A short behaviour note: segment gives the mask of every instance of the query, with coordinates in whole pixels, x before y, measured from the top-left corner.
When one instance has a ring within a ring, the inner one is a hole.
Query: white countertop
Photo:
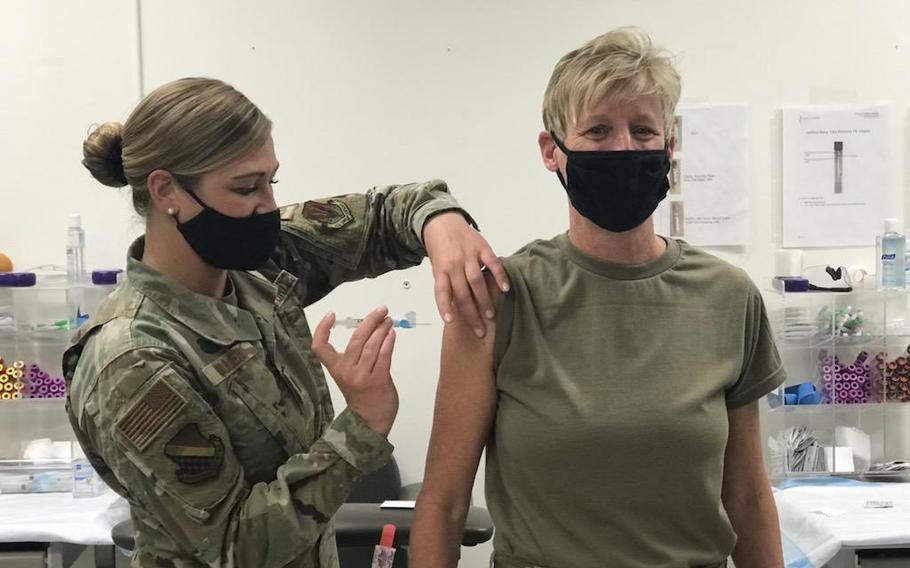
[[[870,483],[837,481],[831,484],[798,485],[785,489],[775,490],[774,495],[777,505],[784,545],[787,566],[798,566],[801,559],[808,559],[815,566],[821,566],[833,558],[844,547],[859,548],[910,547],[910,483]],[[870,508],[865,505],[870,502],[890,502],[892,506],[887,508]],[[788,541],[799,550],[788,549]]]
[[[112,545],[111,530],[114,525],[129,518],[129,507],[126,501],[110,490],[100,496],[74,499],[70,493],[14,494],[0,494],[0,542],[62,542],[89,545]]]

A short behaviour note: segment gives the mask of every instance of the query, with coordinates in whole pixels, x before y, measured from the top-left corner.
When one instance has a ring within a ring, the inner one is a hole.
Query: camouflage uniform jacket
[[[196,294],[141,262],[143,239],[131,246],[126,279],[80,329],[64,356],[70,420],[87,456],[106,482],[129,501],[136,530],[135,566],[333,567],[338,565],[332,518],[360,476],[384,465],[393,447],[350,409],[335,417],[322,367],[311,351],[312,337],[303,310],[341,283],[419,264],[426,254],[421,241],[422,224],[433,214],[459,208],[441,180],[418,184],[377,188],[364,193],[282,207],[282,239],[272,259],[257,272],[229,271],[230,293],[223,300]]]

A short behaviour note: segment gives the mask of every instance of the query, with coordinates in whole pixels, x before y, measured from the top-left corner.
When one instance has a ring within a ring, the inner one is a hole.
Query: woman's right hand
[[[335,321],[335,314],[331,311],[318,323],[313,336],[312,350],[329,372],[343,394],[349,408],[355,412],[374,430],[388,436],[397,413],[399,403],[398,394],[390,373],[391,360],[395,342],[395,334],[392,321],[387,317],[388,309],[380,306],[369,313],[353,334],[343,353],[338,353],[329,342],[330,333]]]

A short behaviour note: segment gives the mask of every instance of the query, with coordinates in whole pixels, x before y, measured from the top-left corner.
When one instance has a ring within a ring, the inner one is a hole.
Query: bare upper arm
[[[496,407],[495,371],[493,367],[493,345],[495,337],[495,322],[487,321],[487,333],[484,338],[478,338],[471,327],[461,318],[445,327],[443,335],[440,374],[437,390],[433,426],[427,457],[426,470],[421,498],[467,507],[480,456],[489,433]],[[498,305],[501,293],[491,275],[487,274],[487,283],[492,297]]]

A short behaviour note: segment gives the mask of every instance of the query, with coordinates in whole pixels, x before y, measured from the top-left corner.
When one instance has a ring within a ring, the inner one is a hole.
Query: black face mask
[[[206,263],[222,269],[255,270],[267,261],[276,248],[280,234],[280,214],[278,209],[270,212],[240,218],[227,216],[208,206],[192,192],[186,192],[204,208],[198,215],[183,223],[177,222],[177,228],[190,246]]]
[[[567,193],[574,208],[582,215],[604,229],[614,232],[624,232],[641,225],[655,210],[659,202],[664,199],[669,189],[668,174],[671,166],[667,150],[577,151],[570,150],[551,132],[552,137],[559,148],[567,156],[566,171],[568,182],[558,170],[558,176]]]

